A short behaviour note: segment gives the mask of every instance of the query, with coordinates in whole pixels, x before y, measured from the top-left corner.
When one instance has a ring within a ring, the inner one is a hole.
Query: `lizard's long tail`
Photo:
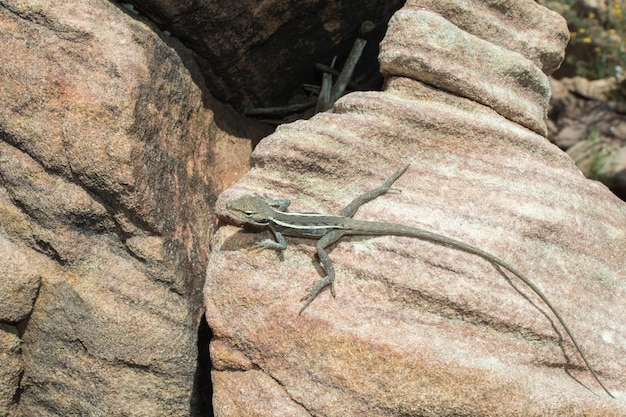
[[[560,314],[547,297],[533,282],[508,263],[491,254],[480,249],[460,241],[441,235],[421,229],[407,226],[390,223],[368,222],[350,219],[352,223],[348,229],[358,230],[358,235],[393,235],[417,238],[464,251],[478,256],[500,267],[502,267],[516,275],[524,284],[540,297],[557,319],[574,345],[580,356],[595,379],[602,388],[611,398],[615,398],[613,394],[606,388],[590,364],[569,328]]]

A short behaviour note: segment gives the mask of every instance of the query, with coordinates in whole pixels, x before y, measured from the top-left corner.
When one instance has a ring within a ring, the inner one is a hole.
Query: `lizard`
[[[270,229],[275,237],[275,241],[267,239],[256,243],[255,247],[282,251],[286,249],[287,243],[284,236],[317,239],[316,252],[326,275],[311,287],[301,301],[305,302],[299,313],[303,312],[324,288],[329,287],[331,294],[335,296],[334,282],[335,278],[335,270],[326,248],[346,235],[374,236],[391,235],[416,238],[456,249],[476,255],[493,264],[498,270],[502,267],[514,274],[544,302],[562,326],[588,369],[601,387],[611,398],[615,398],[602,382],[587,359],[571,331],[558,311],[543,292],[528,278],[507,262],[483,250],[455,239],[420,228],[391,223],[359,220],[352,218],[360,206],[387,192],[395,181],[409,168],[408,164],[387,178],[382,185],[359,196],[347,205],[337,216],[314,213],[293,213],[285,211],[292,202],[285,199],[276,200],[255,195],[245,195],[231,201],[226,206],[227,210],[241,225]]]

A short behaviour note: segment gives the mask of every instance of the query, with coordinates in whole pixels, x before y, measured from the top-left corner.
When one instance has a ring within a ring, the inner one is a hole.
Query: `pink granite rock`
[[[382,69],[389,75],[384,92],[353,93],[338,101],[333,113],[320,114],[309,120],[283,126],[259,144],[252,157],[255,168],[217,200],[217,212],[230,221],[224,205],[237,196],[252,193],[293,200],[290,211],[336,213],[356,196],[376,186],[402,165],[412,164],[390,192],[363,206],[355,218],[399,223],[434,231],[486,250],[517,267],[545,293],[569,325],[600,378],[618,399],[612,399],[598,386],[549,309],[513,275],[500,273],[493,265],[464,252],[415,239],[396,237],[344,238],[332,247],[331,256],[337,271],[336,298],[324,291],[301,316],[299,300],[320,275],[313,242],[290,237],[285,253],[254,249],[253,242],[272,237],[269,232],[245,233],[235,227],[221,227],[214,237],[205,290],[207,319],[215,335],[211,345],[216,416],[246,415],[254,398],[259,415],[274,415],[289,406],[296,414],[334,416],[467,415],[475,416],[626,415],[626,364],[626,207],[602,185],[584,178],[570,159],[543,136],[549,87],[538,63],[561,47],[549,42],[527,51],[511,38],[517,31],[505,31],[497,43],[467,32],[433,12],[417,11],[410,4],[394,16],[381,51]],[[535,18],[528,21],[539,38],[567,39],[564,22],[558,30],[534,26]],[[545,13],[547,20],[555,15],[527,0],[514,9],[521,17]],[[504,9],[494,7],[491,15],[473,14],[474,28]],[[556,64],[547,58],[543,69],[552,70]]]
[[[34,268],[31,259],[24,255],[17,246],[8,240],[4,235],[0,234],[0,270],[3,276],[0,282],[0,322],[15,324],[27,318],[32,310],[34,302],[39,290],[41,278],[41,272]]]
[[[547,133],[545,122],[550,89],[548,78],[535,63],[521,54],[467,32],[436,13],[425,10],[414,10],[407,8],[399,11],[391,18],[389,30],[381,46],[381,71],[388,76],[403,76],[415,79],[467,98],[492,108],[505,117],[542,135]]]
[[[17,405],[14,400],[21,377],[24,370],[20,350],[20,340],[16,326],[0,323],[0,412],[4,416],[17,416]]]
[[[566,23],[560,15],[543,7],[535,2],[526,0],[508,3],[504,6],[499,0],[453,0],[444,2],[433,0],[408,0],[404,9],[416,11],[425,9],[437,13],[462,30],[498,46],[520,54],[530,60],[544,72],[549,75],[559,68],[565,56],[565,49],[569,40],[569,33],[565,27]]]
[[[244,130],[237,116],[213,102],[181,47],[178,52],[163,42],[152,28],[128,16],[111,2],[92,0],[78,2],[0,1],[0,102],[0,358],[0,415],[32,416],[109,415],[161,416],[203,415],[201,386],[207,383],[197,359],[207,353],[197,350],[202,311],[201,292],[209,250],[208,239],[214,221],[211,205],[217,193],[247,170],[250,143],[234,133]]]

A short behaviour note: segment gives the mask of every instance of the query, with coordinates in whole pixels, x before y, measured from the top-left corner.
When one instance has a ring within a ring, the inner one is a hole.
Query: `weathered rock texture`
[[[508,24],[510,28],[518,28],[510,15],[522,15],[530,21],[544,23],[546,28],[563,27],[555,24],[559,16],[545,13],[537,8],[529,10],[520,4],[515,5],[504,15],[497,5],[476,4],[477,10],[469,13],[463,5],[446,4],[445,14],[455,17],[450,21],[438,14],[423,10],[424,2],[410,2],[393,17],[396,30],[387,32],[380,58],[382,72],[416,79],[478,102],[492,108],[502,115],[545,136],[546,130],[545,120],[550,88],[548,78],[540,69],[544,66],[549,69],[556,68],[558,60],[563,55],[554,51],[555,45],[562,51],[569,37],[561,32],[547,30],[547,36],[532,30],[520,30],[528,38],[526,43],[513,42],[512,47],[502,40],[512,37],[513,30],[505,31],[502,27]],[[536,51],[536,45],[546,44],[544,37],[562,41],[553,43],[544,55]],[[415,42],[410,50],[405,47],[407,38],[422,39],[422,42]],[[479,25],[476,21],[487,20],[490,24]],[[527,56],[519,53],[524,51],[528,51]],[[534,39],[538,42],[529,47]],[[463,60],[455,59],[464,56]]]
[[[225,203],[244,193],[293,199],[292,211],[336,213],[359,194],[381,184],[388,175],[410,162],[411,166],[390,192],[363,207],[355,217],[422,227],[475,245],[515,265],[545,292],[568,323],[597,372],[619,400],[610,399],[593,380],[561,328],[542,302],[513,276],[500,274],[491,264],[460,251],[414,239],[394,237],[347,238],[334,245],[331,255],[337,269],[336,298],[325,292],[299,317],[300,299],[320,274],[311,240],[291,238],[284,254],[254,249],[253,242],[272,237],[270,233],[243,233],[235,227],[221,227],[214,238],[205,289],[207,320],[214,333],[212,349],[215,414],[219,416],[262,415],[385,416],[415,415],[523,416],[622,416],[626,414],[626,278],[626,207],[601,184],[585,179],[566,155],[543,137],[549,89],[545,73],[557,67],[568,32],[563,20],[530,0],[508,4],[474,1],[459,11],[453,22],[432,11],[420,10],[426,3],[411,2],[393,17],[381,51],[381,67],[388,79],[384,92],[353,93],[338,101],[333,113],[320,114],[308,121],[284,125],[260,143],[253,154],[254,169],[218,200],[217,209],[226,219]],[[503,30],[493,33],[494,22],[502,22]]]
[[[0,103],[0,238],[0,415],[38,416],[103,415],[165,416],[206,415],[201,403],[202,369],[198,369],[198,334],[202,311],[201,293],[208,254],[208,239],[213,223],[211,203],[224,184],[212,178],[218,174],[225,183],[240,175],[249,161],[232,119],[224,109],[219,117],[212,112],[220,109],[201,88],[197,70],[187,70],[180,55],[145,24],[133,19],[108,0],[64,2],[0,0]],[[219,151],[225,148],[231,155],[226,165]]]

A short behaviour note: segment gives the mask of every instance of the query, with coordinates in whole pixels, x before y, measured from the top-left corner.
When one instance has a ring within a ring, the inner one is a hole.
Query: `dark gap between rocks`
[[[198,336],[197,341],[198,355],[196,371],[194,379],[193,390],[190,405],[190,415],[194,417],[213,417],[212,395],[211,364],[209,353],[209,343],[212,337],[212,333],[206,321],[205,315],[203,315],[198,326]]]
[[[208,2],[199,6],[191,1],[172,3],[149,0],[133,0],[132,5],[134,13],[147,18],[162,31],[176,38],[191,51],[203,75],[204,81],[212,96],[223,103],[229,104],[241,114],[252,108],[281,107],[315,99],[314,94],[304,86],[321,85],[322,73],[315,64],[330,65],[336,56],[335,69],[340,71],[357,37],[365,38],[367,43],[351,77],[352,85],[348,90],[376,90],[381,88],[383,79],[379,71],[378,59],[379,44],[385,34],[388,22],[394,12],[405,3],[401,0],[362,0],[309,2],[294,7],[293,3],[279,0],[261,3],[251,0],[228,3]],[[312,116],[313,110],[290,113],[284,116],[262,118],[269,126]],[[374,26],[370,32],[360,35],[362,23],[370,20]]]

